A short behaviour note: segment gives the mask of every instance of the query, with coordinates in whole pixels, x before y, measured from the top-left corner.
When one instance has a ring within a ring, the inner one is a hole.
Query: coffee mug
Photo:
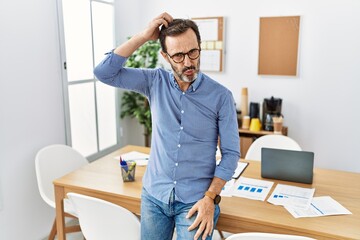
[[[259,118],[252,118],[250,124],[250,129],[248,130],[253,131],[260,131],[261,129],[261,123]]]

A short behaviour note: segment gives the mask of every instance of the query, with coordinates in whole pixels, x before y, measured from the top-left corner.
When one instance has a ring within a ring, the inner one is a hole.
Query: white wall
[[[121,0],[122,5],[117,8],[118,18],[118,36],[120,40],[144,28],[150,20],[163,11],[167,11],[175,17],[189,18],[193,17],[222,16],[226,17],[226,44],[225,71],[221,73],[207,73],[212,77],[230,89],[233,93],[235,99],[240,102],[241,87],[249,87],[249,101],[260,102],[272,96],[283,98],[283,113],[285,117],[285,123],[289,128],[289,136],[295,139],[306,150],[315,152],[315,165],[319,167],[360,172],[360,163],[356,156],[356,150],[360,148],[360,142],[357,138],[360,134],[360,128],[357,122],[360,118],[360,111],[356,103],[360,101],[360,73],[358,69],[360,56],[360,33],[359,29],[360,17],[360,2],[356,0],[319,0],[315,1],[305,0],[260,0],[248,1],[230,0],[226,1],[202,0],[164,1],[160,0],[127,2]],[[299,73],[297,77],[261,76],[257,75],[259,24],[259,17],[268,16],[290,16],[301,15],[299,58]],[[143,8],[138,8],[140,2]],[[136,26],[133,21],[137,22]]]
[[[65,135],[61,75],[60,77],[59,47],[56,11],[56,1],[40,0],[25,1],[0,1],[0,138],[0,187],[3,203],[3,208],[0,212],[0,239],[5,240],[9,239],[20,240],[26,239],[31,240],[40,240],[49,233],[55,215],[54,210],[41,199],[37,188],[34,163],[34,158],[37,151],[45,145],[56,143],[65,143]]]

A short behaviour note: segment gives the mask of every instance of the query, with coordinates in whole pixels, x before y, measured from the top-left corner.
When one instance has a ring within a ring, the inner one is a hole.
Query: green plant
[[[138,93],[130,91],[126,91],[123,95],[121,99],[121,110],[120,117],[123,118],[127,116],[132,118],[136,118],[140,124],[144,126],[145,132],[144,131],[145,139],[145,146],[150,146],[150,137],[152,130],[151,114],[150,107],[146,98],[146,97]],[[135,51],[128,59],[125,66],[127,67],[140,68],[153,68],[157,67],[158,59],[158,53],[160,49],[160,45],[159,41],[148,41]]]
[[[122,107],[121,112],[121,118],[124,118],[126,116],[130,116],[130,117],[138,119],[139,123],[145,127],[146,133],[151,133],[151,113],[149,105],[146,98],[142,95],[134,92],[130,92],[128,91],[123,93],[121,107]]]
[[[159,41],[148,41],[136,50],[128,59],[126,63],[127,68],[128,67],[139,68],[153,68],[157,67],[158,59],[158,54],[160,49],[160,45]]]

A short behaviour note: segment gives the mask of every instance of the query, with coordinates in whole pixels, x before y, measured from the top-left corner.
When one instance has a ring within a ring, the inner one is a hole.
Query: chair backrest
[[[250,160],[256,160],[261,161],[261,148],[265,147],[270,148],[282,149],[291,150],[296,150],[300,151],[302,150],[300,146],[296,141],[289,137],[282,135],[277,135],[273,134],[275,135],[267,135],[257,138],[250,146],[246,154],[245,159]]]
[[[69,146],[65,145],[57,144],[47,146],[38,151],[35,158],[35,167],[38,186],[39,191],[41,196],[46,203],[55,208],[54,192],[53,181],[54,180],[63,176],[70,172],[75,170],[89,163],[85,157],[84,157],[78,152]]]
[[[118,205],[96,198],[74,193],[68,193],[67,196],[74,207],[77,214],[82,232],[84,236],[87,240],[98,240],[129,239],[136,240],[140,239],[140,221],[132,212]]]
[[[304,237],[305,236],[289,235],[283,234],[263,233],[259,233],[253,232],[255,233],[242,233],[234,234],[225,239],[228,240],[315,240],[314,238]]]

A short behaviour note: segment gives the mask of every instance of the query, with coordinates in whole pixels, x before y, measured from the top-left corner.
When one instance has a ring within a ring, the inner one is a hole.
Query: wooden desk
[[[221,214],[217,226],[222,230],[235,233],[240,232],[270,232],[288,234],[295,234],[313,237],[317,239],[360,239],[360,174],[333,170],[315,169],[313,185],[301,184],[273,180],[277,183],[282,183],[311,188],[316,188],[315,196],[322,196],[329,195],[351,211],[352,215],[329,216],[323,217],[294,219],[283,207],[273,205],[264,201],[258,201],[236,197],[223,197],[221,204]],[[59,240],[65,239],[64,226],[63,200],[68,192],[74,192],[96,197],[109,201],[122,206],[137,214],[140,213],[141,180],[146,167],[136,166],[136,182],[123,183],[118,161],[113,157],[129,151],[149,152],[149,148],[131,146],[127,146],[114,152],[82,168],[54,181],[56,204],[56,216]],[[260,179],[260,162],[248,161],[250,163],[243,174],[243,176]]]

